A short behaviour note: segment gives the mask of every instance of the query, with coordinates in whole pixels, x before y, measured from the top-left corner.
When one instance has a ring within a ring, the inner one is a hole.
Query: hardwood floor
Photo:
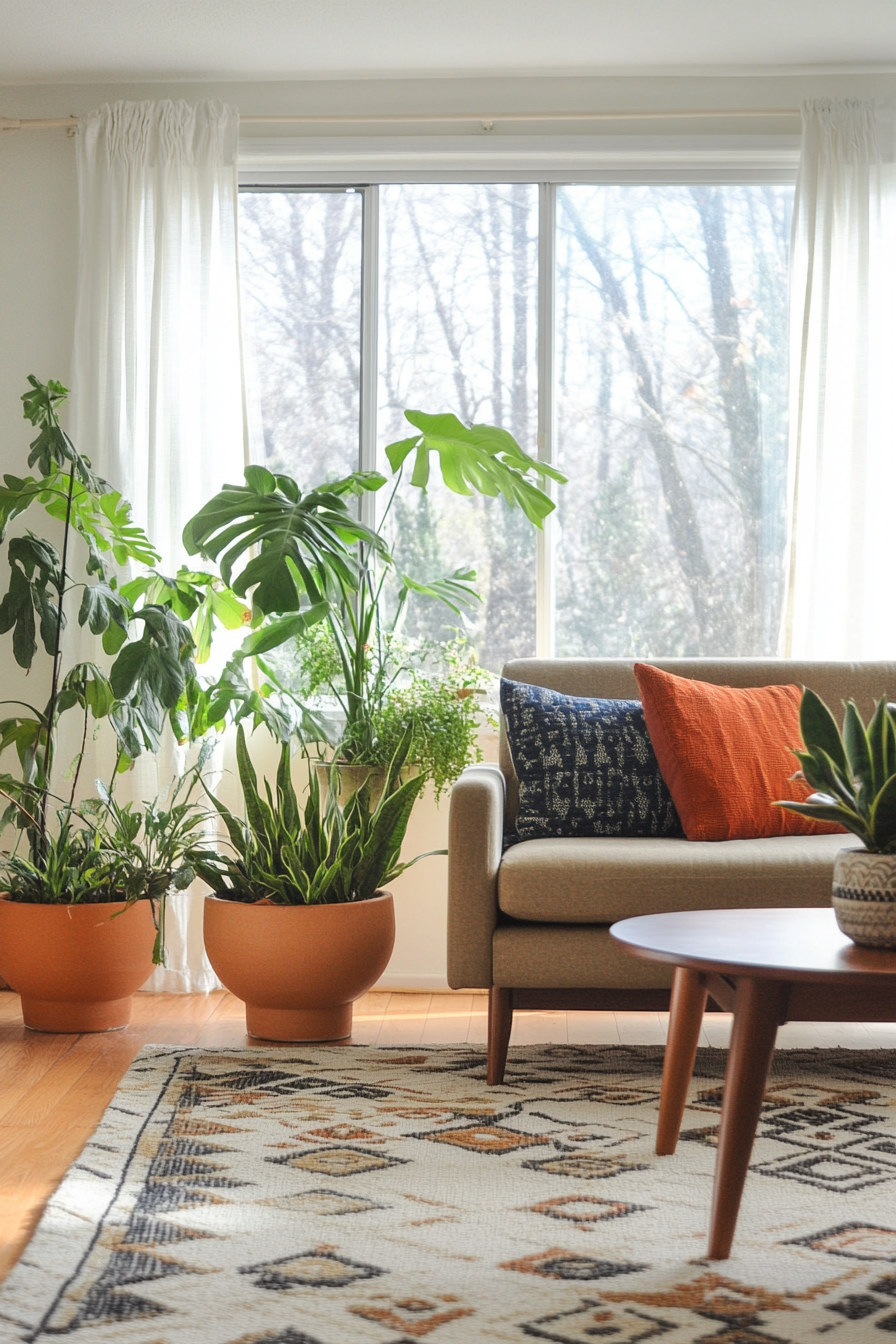
[[[247,1044],[243,1004],[221,990],[208,995],[136,995],[131,1026],[124,1031],[98,1035],[70,1036],[41,1035],[23,1029],[17,995],[0,992],[0,1279],[8,1272],[27,1242],[47,1200],[97,1124],[120,1079],[140,1047],[147,1043],[239,1048]],[[435,994],[370,993],[355,1006],[353,1043],[415,1045],[466,1042],[485,1044],[487,1003],[485,994]],[[557,1042],[577,1044],[664,1044],[667,1013],[535,1012],[516,1013],[511,1045]],[[779,1047],[896,1048],[896,1024],[790,1023],[779,1031]],[[704,1018],[701,1045],[728,1046],[731,1017],[715,1013]]]

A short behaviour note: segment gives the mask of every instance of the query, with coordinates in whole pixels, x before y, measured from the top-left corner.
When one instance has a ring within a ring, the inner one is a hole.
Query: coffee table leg
[[[664,1058],[664,1065],[656,1145],[657,1155],[672,1155],[675,1151],[685,1107],[688,1086],[692,1075],[707,996],[707,991],[699,972],[679,967],[675,971],[671,998],[669,1028]]]
[[[708,1253],[709,1259],[727,1259],[730,1252],[777,1033],[789,986],[779,981],[744,978],[738,978],[731,1043],[729,1049],[716,1160]]]

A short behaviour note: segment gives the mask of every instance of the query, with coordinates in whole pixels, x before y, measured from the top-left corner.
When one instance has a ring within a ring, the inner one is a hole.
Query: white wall
[[[799,130],[798,118],[763,117],[762,109],[798,106],[801,99],[820,95],[896,97],[896,75],[800,75],[796,76],[547,78],[541,79],[454,79],[227,83],[223,84],[0,86],[0,115],[8,117],[51,117],[83,114],[99,104],[121,98],[181,97],[191,101],[220,95],[246,114],[315,112],[465,112],[546,110],[756,108],[755,118],[666,122],[676,133],[793,134]],[[61,129],[0,132],[0,472],[22,472],[30,428],[21,418],[20,398],[28,373],[67,380],[70,360],[77,258],[77,202],[73,143]],[[428,859],[396,882],[399,928],[388,984],[435,989],[445,983],[445,859]],[[408,852],[443,847],[446,841],[447,800],[439,810],[425,800],[411,823]],[[12,664],[7,643],[0,658],[0,696],[42,699],[47,694],[36,676],[29,685]],[[535,135],[592,131],[587,124],[532,123],[524,128]],[[660,120],[612,124],[613,134],[661,132],[665,125]],[[458,128],[425,123],[406,131],[459,134]],[[491,135],[520,134],[521,126],[498,122]],[[349,127],[351,135],[383,133],[383,126]],[[279,129],[265,126],[252,131],[269,137]],[[338,134],[334,128],[316,128],[314,134]],[[284,126],[281,133],[294,135],[297,129]],[[89,455],[92,445],[77,445]]]

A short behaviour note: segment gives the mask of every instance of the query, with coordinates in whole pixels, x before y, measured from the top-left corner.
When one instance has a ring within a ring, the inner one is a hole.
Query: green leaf
[[[534,481],[549,478],[562,483],[567,479],[557,469],[528,456],[508,431],[488,425],[464,426],[454,414],[430,415],[417,411],[405,411],[405,418],[421,432],[416,438],[399,441],[388,446],[386,454],[393,471],[397,471],[412,452],[416,455],[411,484],[424,489],[428,484],[431,454],[437,455],[443,481],[450,490],[461,495],[476,493],[492,497],[502,495],[510,507],[519,507],[536,526],[541,527],[544,519],[555,507],[553,501]]]
[[[804,688],[800,708],[800,729],[804,745],[810,751],[817,747],[824,751],[835,763],[844,776],[849,776],[849,768],[839,728],[831,712],[817,694],[809,688]]]
[[[894,717],[895,705],[888,703],[886,707],[884,736],[884,759],[885,763],[884,774],[885,780],[896,773],[896,717]]]
[[[251,656],[260,655],[280,646],[287,641],[305,634],[310,627],[325,618],[329,609],[328,603],[320,602],[301,613],[269,622],[262,626],[247,637],[240,646],[240,656]]]
[[[111,623],[115,623],[126,638],[129,628],[129,622],[132,612],[131,607],[119,592],[114,591],[107,583],[101,581],[84,587],[79,612],[78,621],[80,626],[88,625],[94,635],[102,635]]]
[[[278,767],[277,780],[277,797],[280,820],[287,833],[298,831],[299,821],[299,811],[298,802],[292,782],[290,763],[290,754],[288,745],[283,743]]]
[[[458,569],[452,575],[423,584],[416,581],[404,574],[400,574],[400,581],[405,590],[439,600],[460,616],[463,608],[470,608],[482,600],[481,595],[470,585],[476,578],[476,570]]]
[[[843,740],[851,778],[858,782],[861,792],[860,797],[865,806],[869,806],[874,794],[874,778],[871,751],[864,724],[854,701],[849,699],[845,707],[843,734]]]
[[[281,615],[299,611],[305,597],[313,603],[320,600],[321,590],[333,583],[343,590],[357,585],[357,559],[348,547],[359,540],[378,552],[385,552],[381,539],[353,517],[341,496],[323,489],[302,495],[294,481],[287,494],[273,475],[262,467],[249,467],[246,472],[246,487],[227,485],[188,522],[184,532],[184,542],[189,554],[200,554],[219,563],[224,582],[240,597],[253,587],[253,605],[263,615]]]
[[[867,736],[871,757],[873,788],[875,793],[881,789],[887,778],[886,765],[886,737],[887,723],[886,702],[883,698],[876,703],[874,712],[867,729]]]
[[[773,802],[772,806],[779,807],[815,820],[833,822],[842,826],[866,842],[869,834],[867,824],[863,818],[841,805],[832,803],[813,803],[808,800],[804,803],[790,802]]]
[[[16,662],[26,670],[30,670],[37,647],[35,635],[35,620],[31,586],[22,569],[15,565],[10,572],[10,585],[7,593],[0,604],[0,634],[13,630],[13,651]]]
[[[251,617],[251,612],[244,602],[240,601],[234,593],[227,589],[219,591],[212,590],[210,598],[213,612],[220,624],[229,630],[239,629],[249,624]]]
[[[95,719],[100,719],[109,715],[115,702],[115,696],[109,679],[97,665],[91,662],[84,662],[73,666],[62,681],[62,693],[68,692],[73,696],[74,702],[91,711]]]
[[[13,519],[26,511],[35,500],[39,498],[44,486],[32,477],[22,479],[9,475],[4,475],[4,484],[0,489],[0,540],[4,539],[9,524]]]
[[[344,478],[326,484],[325,490],[341,497],[345,495],[361,496],[366,493],[374,493],[381,489],[387,482],[387,478],[377,471],[357,471]]]
[[[896,843],[896,774],[888,780],[875,799],[871,811],[869,823],[869,832],[874,848],[883,851],[893,848]]]
[[[248,750],[244,730],[241,724],[237,729],[237,757],[239,778],[242,786],[249,825],[257,838],[266,834],[265,816],[262,810],[255,771]]]

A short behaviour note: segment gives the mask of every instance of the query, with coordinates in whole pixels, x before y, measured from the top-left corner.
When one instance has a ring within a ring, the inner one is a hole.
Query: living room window
[[[777,650],[785,537],[787,370],[786,329],[787,263],[793,188],[790,181],[704,181],[558,183],[514,182],[388,182],[372,186],[249,186],[241,192],[240,228],[245,320],[256,365],[267,463],[294,475],[304,487],[355,468],[381,465],[382,446],[405,435],[403,409],[453,410],[465,421],[501,423],[533,454],[548,456],[571,478],[543,542],[499,501],[459,498],[439,486],[399,492],[395,545],[400,567],[428,579],[472,562],[484,601],[466,630],[484,665],[497,671],[506,658],[539,653],[600,656],[763,655]],[[429,603],[408,612],[408,634],[447,638],[459,619]]]

